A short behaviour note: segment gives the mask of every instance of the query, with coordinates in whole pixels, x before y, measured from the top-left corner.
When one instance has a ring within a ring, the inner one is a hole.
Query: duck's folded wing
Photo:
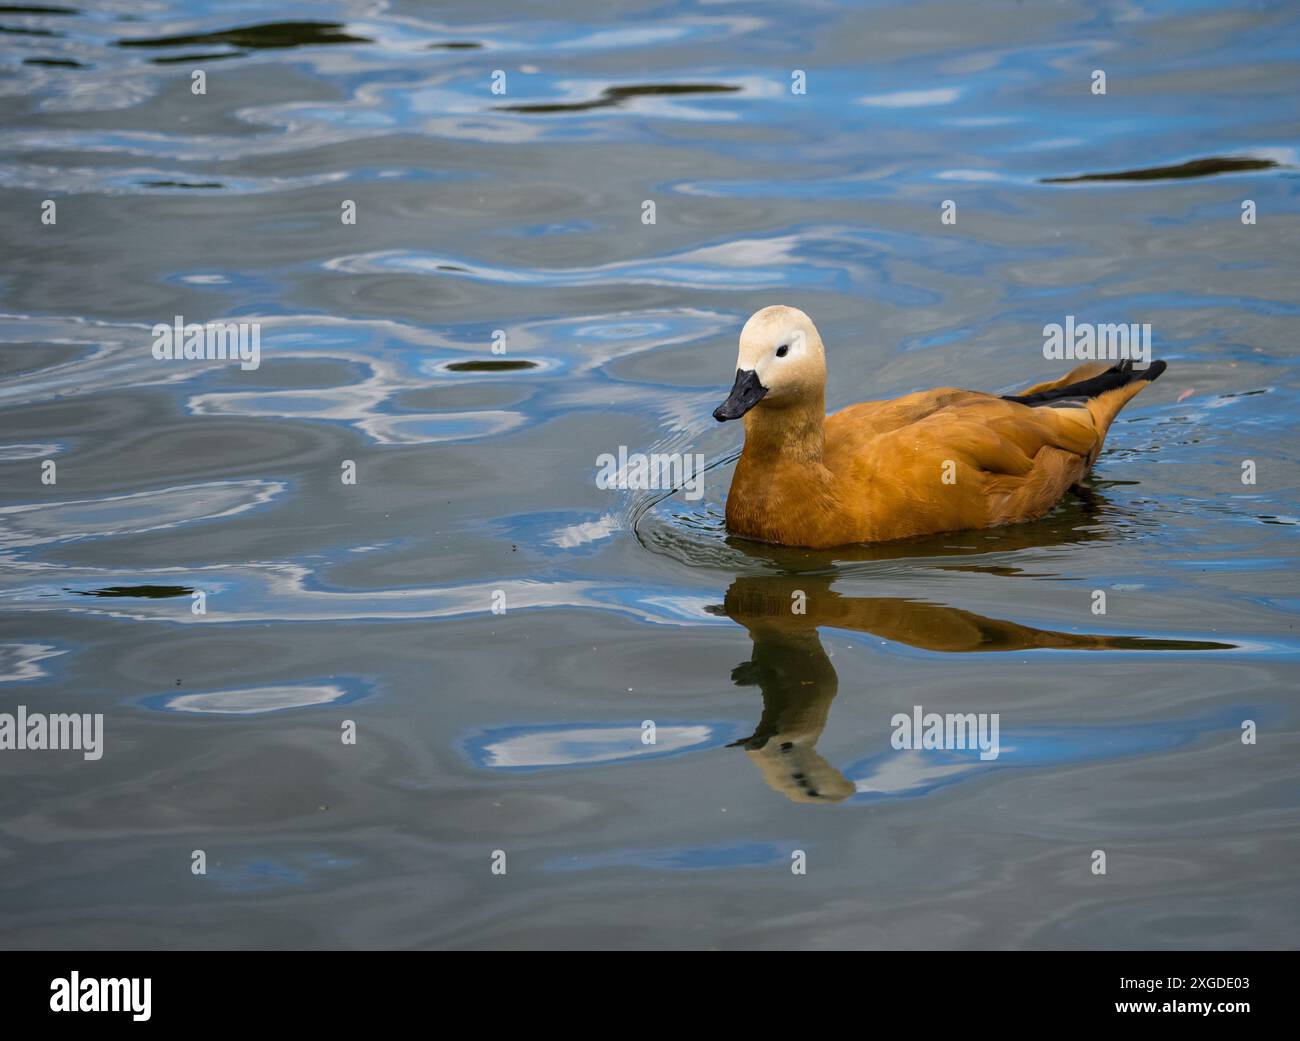
[[[1098,431],[1091,411],[1086,406],[1038,409],[985,395],[957,406],[941,410],[910,426],[891,433],[885,437],[913,441],[913,453],[924,457],[942,472],[944,460],[952,460],[959,469],[967,468],[984,473],[1022,477],[1030,473],[1043,449],[1051,449],[1088,460],[1097,444]]]
[[[870,452],[871,466],[858,477],[868,489],[873,531],[878,538],[894,538],[929,532],[981,527],[1032,519],[1044,515],[1086,471],[1098,438],[1092,415],[1086,407],[1038,409],[985,395],[971,395],[970,399],[939,410],[914,423],[875,436]]]
[[[1087,367],[1074,370],[1061,387],[1049,388],[1048,398],[1030,403],[981,393],[944,388],[872,408],[853,407],[831,417],[826,423],[826,467],[840,478],[837,491],[843,501],[856,503],[869,541],[1019,522],[1043,516],[1086,472],[1099,453],[1109,425],[1124,404],[1164,370],[1164,362],[1157,362],[1140,374],[1124,368],[1087,377],[1095,386],[1076,379]],[[1080,395],[1060,393],[1078,387]]]

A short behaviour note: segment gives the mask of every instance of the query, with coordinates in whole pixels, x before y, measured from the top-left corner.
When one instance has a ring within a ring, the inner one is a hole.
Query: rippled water
[[[107,2],[0,8],[0,236],[0,712],[103,712],[105,753],[0,751],[0,938],[6,946],[1293,947],[1297,921],[1296,550],[1300,481],[1295,442],[1300,14],[1292,3],[598,4]],[[1034,525],[819,554],[729,541],[721,513],[740,430],[709,417],[730,384],[739,325],[754,308],[779,301],[808,310],[829,346],[831,407],[945,383],[1003,392],[1054,375],[1040,332],[1049,321],[1148,322],[1169,372],[1123,413],[1087,495]],[[598,489],[595,456],[628,450],[701,452],[712,462],[701,499]],[[891,749],[891,717],[914,708],[1000,714],[1002,755]],[[260,322],[261,366],[153,359],[152,328],[175,319]]]

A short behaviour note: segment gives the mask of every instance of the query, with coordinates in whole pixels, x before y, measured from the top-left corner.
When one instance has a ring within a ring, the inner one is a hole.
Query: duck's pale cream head
[[[715,419],[722,421],[740,418],[756,406],[767,408],[781,408],[823,399],[826,374],[823,345],[815,325],[805,313],[792,307],[778,305],[764,308],[752,315],[741,331],[735,383],[728,397],[713,413]]]

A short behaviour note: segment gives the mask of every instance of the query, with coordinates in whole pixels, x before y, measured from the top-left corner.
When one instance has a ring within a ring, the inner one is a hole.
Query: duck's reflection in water
[[[733,744],[744,748],[771,787],[800,802],[838,801],[854,793],[854,785],[820,755],[815,746],[825,726],[832,701],[838,690],[838,676],[822,645],[816,623],[804,615],[791,622],[792,597],[798,592],[817,595],[818,590],[806,588],[822,583],[828,593],[830,580],[757,576],[738,577],[727,592],[723,612],[747,628],[753,642],[752,659],[734,667],[730,678],[738,685],[757,685],[763,693],[763,712],[754,734]]]
[[[738,576],[726,592],[724,603],[708,610],[729,617],[747,629],[754,644],[751,659],[733,668],[732,680],[739,685],[758,685],[763,695],[763,713],[753,735],[732,744],[744,749],[772,788],[799,802],[838,802],[855,793],[855,785],[815,749],[838,688],[838,675],[820,640],[821,626],[866,633],[931,652],[958,653],[1023,651],[1035,649],[1123,651],[1178,651],[1228,649],[1233,645],[1206,641],[1070,633],[1038,628],[940,604],[899,597],[853,597],[835,592],[823,559],[821,573]],[[1032,530],[1009,533],[1007,548],[1061,543],[1059,527],[1025,524]],[[950,541],[893,548],[892,556],[951,555],[955,547]],[[747,543],[745,553],[790,567],[793,558],[783,552]],[[890,549],[874,546],[868,553],[875,560]],[[806,554],[798,563],[806,568],[811,562]]]

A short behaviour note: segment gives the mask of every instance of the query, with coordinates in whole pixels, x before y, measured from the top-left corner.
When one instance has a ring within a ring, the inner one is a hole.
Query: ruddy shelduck
[[[1018,523],[1043,517],[1090,468],[1118,411],[1166,368],[1162,360],[1136,371],[1131,363],[1086,362],[1056,380],[1006,396],[946,387],[850,406],[828,417],[825,413],[826,364],[822,340],[809,316],[790,306],[770,306],[756,312],[742,328],[734,387],[713,415],[719,422],[744,417],[745,439],[726,503],[726,528],[733,534],[767,543],[822,548]]]

